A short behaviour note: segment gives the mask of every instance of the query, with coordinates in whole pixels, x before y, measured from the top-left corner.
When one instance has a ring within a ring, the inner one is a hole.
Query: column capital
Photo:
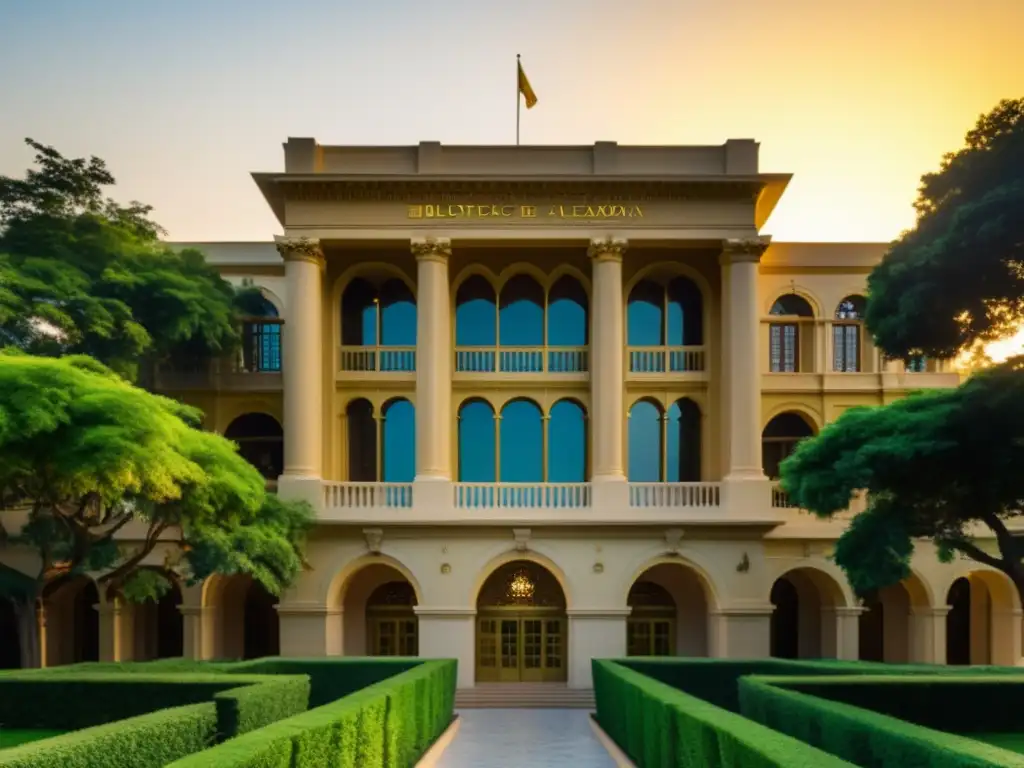
[[[621,261],[628,247],[628,241],[620,238],[606,237],[608,238],[596,238],[592,239],[588,248],[588,255],[592,260],[599,261]]]
[[[760,236],[751,238],[733,238],[723,241],[723,248],[719,258],[720,263],[724,264],[743,263],[757,263],[770,243],[770,236]]]
[[[451,241],[447,238],[443,238],[425,237],[426,238],[413,238],[411,241],[411,251],[414,257],[419,261],[438,261],[442,262],[451,257],[452,253]]]
[[[294,238],[275,236],[275,246],[278,252],[285,261],[304,261],[314,264],[322,269],[326,266],[320,239],[300,237]]]

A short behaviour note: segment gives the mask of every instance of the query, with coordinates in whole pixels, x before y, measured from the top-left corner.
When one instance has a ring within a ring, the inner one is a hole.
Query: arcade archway
[[[45,665],[50,666],[99,661],[99,594],[95,582],[86,576],[62,576],[44,586],[42,598],[44,607],[45,629],[42,637],[45,644]]]
[[[168,581],[170,585],[168,590],[156,600],[148,600],[144,602],[125,605],[121,610],[129,618],[132,636],[132,659],[136,661],[144,661],[167,658],[183,657],[184,627],[183,617],[179,609],[182,602],[182,594],[177,578],[172,574],[166,572],[162,574]]]
[[[214,627],[214,657],[226,659],[249,659],[278,655],[280,651],[279,617],[276,608],[279,599],[270,593],[260,584],[247,575],[238,574],[231,576],[213,576],[214,581],[207,586],[206,603],[210,610],[210,618]]]
[[[914,613],[928,608],[929,602],[924,585],[916,575],[901,582],[884,588],[865,598],[864,603],[865,612],[859,618],[859,659],[866,661],[895,663],[926,662],[930,660],[922,657],[922,648],[914,642]]]
[[[522,560],[509,562],[493,571],[481,587],[477,600],[476,639],[476,681],[481,682],[565,682],[567,678],[567,632],[566,597],[556,577],[547,569],[535,562]]]
[[[708,619],[710,598],[700,575],[692,569],[680,563],[660,563],[648,569],[638,577],[630,589],[626,600],[631,612],[627,620],[627,654],[631,656],[676,656],[705,657],[709,655],[709,624]]]
[[[345,656],[418,656],[418,620],[414,610],[418,602],[415,588],[397,568],[385,563],[369,563],[353,573],[342,587],[336,603],[342,610],[342,650]]]
[[[1015,610],[1017,603],[1014,587],[1007,577],[995,571],[975,571],[954,581],[948,590],[946,603],[950,606],[946,621],[946,663],[952,665],[1015,665],[1020,651],[1021,622]]]
[[[837,658],[838,652],[836,609],[845,604],[841,589],[832,577],[820,570],[805,567],[791,570],[777,579],[771,588],[770,599],[774,607],[770,628],[770,652],[773,657],[794,659]]]

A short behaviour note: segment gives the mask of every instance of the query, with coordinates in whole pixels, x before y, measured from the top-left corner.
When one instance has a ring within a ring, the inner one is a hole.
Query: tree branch
[[[155,547],[161,534],[167,529],[168,524],[161,521],[152,521],[143,543],[136,553],[114,569],[97,579],[97,584],[107,584],[119,586],[124,579],[141,564],[144,559],[150,554]]]
[[[953,549],[959,551],[976,561],[989,566],[1002,572],[1013,578],[1013,574],[1009,570],[1005,560],[994,557],[986,552],[973,543],[965,539],[949,540],[949,546]]]

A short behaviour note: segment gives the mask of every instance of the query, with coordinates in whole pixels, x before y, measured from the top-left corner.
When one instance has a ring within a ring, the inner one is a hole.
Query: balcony
[[[416,348],[412,346],[342,346],[339,351],[338,377],[350,381],[395,380],[414,380],[416,368]]]
[[[706,380],[707,376],[706,348],[702,346],[629,346],[627,350],[627,377],[632,380],[660,379],[670,374],[674,380],[681,377],[701,381]]]
[[[456,347],[454,372],[457,378],[464,379],[491,378],[495,376],[542,376],[568,380],[586,381],[589,371],[589,349],[585,346],[546,346],[540,347],[486,346]]]
[[[691,522],[712,523],[722,518],[722,484],[715,482],[687,483],[628,483],[612,492],[624,491],[621,501],[600,495],[610,486],[587,483],[429,483],[430,488],[418,489],[411,483],[338,482],[324,481],[321,518],[322,522],[361,523],[443,524],[447,523],[500,524],[518,523],[555,524],[657,524]],[[422,499],[419,494],[437,491],[438,495]]]
[[[212,391],[273,392],[282,392],[282,378],[280,369],[274,370],[263,370],[248,368],[239,360],[216,360],[191,366],[157,366],[153,372],[151,387],[154,391],[163,392],[205,390]]]
[[[911,391],[921,389],[955,388],[961,383],[961,375],[957,372],[867,372],[791,373],[774,372],[762,374],[762,393],[867,392],[874,392],[883,389],[889,391]]]

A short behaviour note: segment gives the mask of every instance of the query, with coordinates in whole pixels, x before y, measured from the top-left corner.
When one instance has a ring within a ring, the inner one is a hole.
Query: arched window
[[[776,416],[767,424],[762,434],[762,455],[763,469],[766,476],[774,480],[780,477],[779,466],[795,449],[799,442],[814,435],[813,427],[800,415],[792,412],[785,412]]]
[[[589,342],[588,299],[584,288],[576,278],[564,274],[551,287],[547,296],[547,313],[545,325],[548,349],[547,371],[553,373],[578,373],[587,371],[586,348]]]
[[[279,422],[271,416],[261,413],[248,413],[235,418],[225,431],[224,436],[239,445],[239,454],[253,466],[268,480],[276,480],[283,472],[283,431]]]
[[[242,358],[244,370],[250,372],[281,372],[281,323],[277,309],[267,298],[260,296],[248,301],[246,309],[247,315],[243,321],[242,336]]]
[[[833,370],[837,372],[860,372],[862,365],[862,355],[861,332],[863,315],[866,302],[862,296],[848,296],[838,304],[833,325]]]
[[[342,353],[342,370],[352,371],[409,372],[415,370],[415,353],[417,321],[415,297],[407,284],[396,277],[374,282],[363,278],[355,278],[346,287],[342,295],[341,318],[342,347],[350,349]]]
[[[404,398],[395,398],[384,404],[379,417],[375,415],[373,406],[366,398],[358,398],[349,402],[346,409],[349,478],[350,482],[370,482],[407,483],[413,480],[415,473],[415,409],[411,402]]]
[[[581,483],[587,480],[587,448],[588,440],[586,412],[582,405],[573,400],[564,399],[557,402],[552,406],[548,421],[547,482],[556,483]]]
[[[701,415],[698,406],[686,397],[672,404],[666,413],[655,402],[644,399],[634,403],[629,412],[628,443],[628,479],[632,482],[698,482],[701,478]]]
[[[492,483],[497,481],[496,430],[496,423],[494,410],[488,402],[474,399],[464,402],[459,409],[458,418],[458,455],[459,461],[458,476],[459,482],[473,482]]]
[[[630,349],[630,371],[637,373],[658,373],[703,370],[703,355],[696,351],[684,349],[703,346],[703,300],[699,289],[694,282],[684,277],[676,277],[666,282],[642,280],[631,289],[627,303],[627,346],[647,349]],[[651,347],[670,348],[652,350]]]
[[[492,348],[497,346],[497,295],[491,283],[480,275],[473,275],[460,284],[456,292],[455,323],[456,370],[468,372],[494,372],[496,368],[496,355]]]
[[[498,426],[500,445],[500,464],[498,478],[500,482],[525,483],[544,482],[543,438],[543,415],[541,409],[535,402],[525,399],[516,399],[505,404],[501,412],[501,419]]]
[[[807,341],[813,345],[813,326],[806,321],[813,320],[813,312],[808,302],[802,296],[792,293],[779,297],[773,305],[769,313],[773,319],[769,325],[769,349],[770,371],[788,373],[801,371],[801,357],[811,357],[812,351],[809,347],[807,356],[801,354],[802,350],[801,327],[806,324],[809,330]]]

